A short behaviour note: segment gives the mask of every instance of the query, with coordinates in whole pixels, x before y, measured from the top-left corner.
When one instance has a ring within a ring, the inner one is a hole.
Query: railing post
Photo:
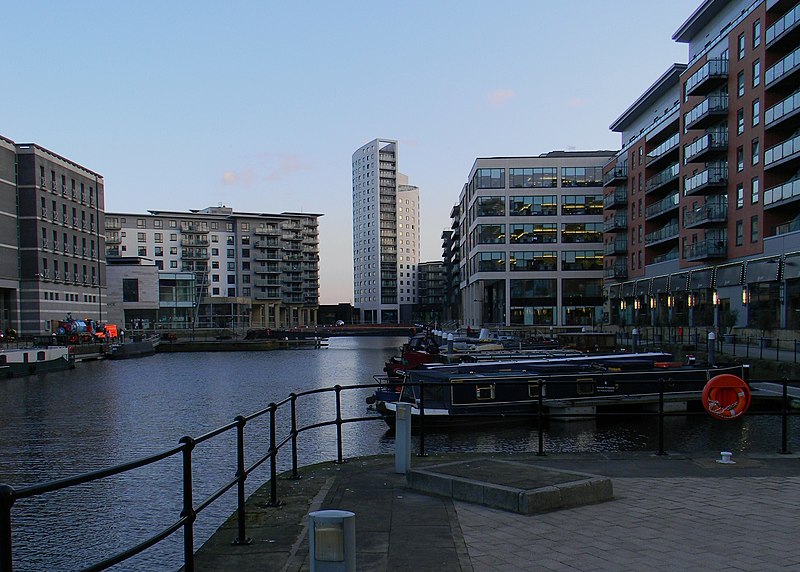
[[[240,415],[235,418],[237,426],[237,470],[236,474],[237,480],[237,507],[238,535],[232,544],[237,545],[247,545],[251,543],[251,539],[246,536],[246,509],[245,482],[247,475],[245,470],[244,449],[244,429],[246,422],[245,418]]]
[[[292,457],[292,480],[299,480],[298,469],[297,429],[296,408],[297,395],[291,392],[290,397],[291,419],[291,435]]]
[[[659,447],[657,455],[662,456],[666,455],[664,448],[664,382],[665,382],[664,378],[659,378],[659,401],[658,405],[659,409],[659,432],[658,430]]]
[[[269,426],[270,440],[269,450],[270,458],[270,500],[267,504],[268,507],[278,507],[280,503],[277,498],[277,464],[276,459],[277,455],[276,436],[276,414],[277,406],[274,402],[269,404],[268,408],[270,415],[270,428]]]
[[[184,568],[186,572],[194,572],[194,545],[193,524],[196,519],[196,515],[193,506],[192,465],[192,451],[195,446],[194,438],[188,436],[184,436],[179,441],[183,446],[183,509],[181,513],[181,517],[186,519],[184,526]]]
[[[15,493],[12,486],[4,484],[0,484],[0,572],[12,572],[12,539],[11,516],[11,509],[15,501]]]
[[[337,442],[337,464],[342,464],[343,462],[342,424],[341,405],[341,386],[337,384],[334,388],[335,389],[336,403],[336,420]]]
[[[538,443],[538,449],[535,456],[545,456],[543,448],[543,418],[544,414],[543,409],[543,396],[546,383],[544,379],[539,380],[539,386],[537,410]]]
[[[788,386],[788,379],[784,377],[783,381],[782,404],[781,416],[782,418],[782,437],[781,454],[789,454],[790,452],[788,448],[788,425],[789,409]]]
[[[424,380],[420,379],[420,388],[419,411],[420,409],[419,418],[419,438],[420,448],[418,456],[423,457],[427,456],[425,449],[425,425],[424,386]]]

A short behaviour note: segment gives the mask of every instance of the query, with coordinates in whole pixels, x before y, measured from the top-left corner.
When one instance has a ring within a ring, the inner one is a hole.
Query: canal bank
[[[525,464],[539,468],[609,477],[613,484],[614,500],[537,514],[524,515],[441,496],[420,493],[407,487],[405,476],[395,474],[392,455],[352,458],[343,464],[323,463],[300,469],[300,480],[291,480],[289,472],[278,477],[278,507],[270,506],[270,483],[262,487],[247,501],[247,545],[233,545],[239,531],[235,514],[196,552],[196,569],[212,571],[298,571],[309,570],[307,513],[324,508],[355,512],[357,569],[374,571],[403,570],[624,570],[726,569],[757,570],[790,569],[800,565],[795,539],[800,530],[796,517],[800,504],[800,455],[752,454],[734,455],[735,464],[719,464],[720,452],[658,455],[631,452],[602,454],[550,454],[546,456],[490,454],[446,454],[412,459],[415,470],[457,461],[499,460]],[[484,481],[507,482],[510,475],[478,469],[473,477]],[[747,530],[747,542],[741,542],[742,531]]]

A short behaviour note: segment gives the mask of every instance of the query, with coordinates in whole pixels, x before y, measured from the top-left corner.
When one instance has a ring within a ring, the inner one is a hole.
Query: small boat
[[[567,358],[505,361],[450,365],[428,364],[407,372],[398,401],[376,402],[375,408],[392,428],[398,403],[410,403],[412,407],[412,420],[417,423],[422,413],[426,427],[439,427],[520,421],[536,416],[540,404],[545,408],[635,404],[657,401],[660,392],[672,399],[699,399],[708,380],[722,373],[733,374],[745,380],[749,378],[748,366],[708,367],[672,361],[672,354],[655,352],[638,354],[614,354]]]
[[[71,369],[75,367],[75,355],[71,347],[59,346],[51,346],[47,347],[37,347],[0,350],[0,376],[13,377],[24,376],[53,371]]]
[[[112,344],[106,353],[106,357],[113,360],[134,358],[150,356],[155,354],[159,339],[158,337],[151,337],[118,344]]]

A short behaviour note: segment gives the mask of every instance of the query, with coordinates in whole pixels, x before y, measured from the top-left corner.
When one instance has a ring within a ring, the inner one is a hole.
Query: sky
[[[19,143],[36,143],[105,176],[105,211],[135,213],[151,210],[189,210],[224,204],[242,212],[306,212],[320,214],[320,303],[353,302],[351,154],[375,137],[399,140],[398,167],[420,191],[422,261],[441,260],[441,232],[450,226],[449,214],[477,156],[532,156],[554,150],[620,149],[621,137],[607,128],[674,62],[687,62],[688,47],[670,38],[700,4],[700,0],[435,1],[243,1],[46,1],[5,3],[2,14],[5,55],[0,62],[0,134]]]

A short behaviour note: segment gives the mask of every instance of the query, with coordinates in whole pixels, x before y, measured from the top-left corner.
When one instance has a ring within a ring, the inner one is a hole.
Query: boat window
[[[479,400],[493,400],[495,397],[495,386],[496,385],[492,384],[488,386],[476,386],[476,398]]]
[[[44,351],[40,351],[38,352],[37,353],[37,361],[44,361],[45,359],[45,353]]]
[[[538,398],[540,393],[540,380],[536,380],[528,383],[528,396],[534,398]]]
[[[594,382],[592,378],[579,378],[576,380],[577,384],[576,383],[577,394],[580,396],[593,395],[595,391],[595,386]]]
[[[6,365],[7,363],[7,356],[5,355],[0,355],[0,365]]]

